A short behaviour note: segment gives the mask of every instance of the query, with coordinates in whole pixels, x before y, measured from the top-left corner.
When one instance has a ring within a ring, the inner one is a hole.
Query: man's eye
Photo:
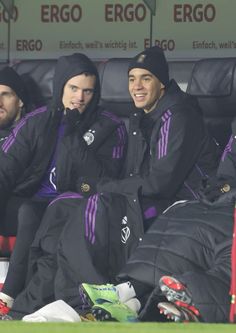
[[[13,96],[13,93],[9,92],[4,92],[0,95],[3,97],[9,98]]]
[[[84,93],[89,96],[89,95],[93,94],[94,91],[91,89],[88,89],[84,90]]]
[[[74,92],[78,91],[77,90],[77,87],[73,86],[71,86],[71,90]]]

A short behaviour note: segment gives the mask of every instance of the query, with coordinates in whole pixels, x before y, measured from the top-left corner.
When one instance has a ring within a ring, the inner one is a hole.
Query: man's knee
[[[18,214],[18,231],[22,229],[22,228],[26,228],[38,226],[40,222],[46,207],[46,203],[40,203],[28,202],[24,202],[19,209]]]

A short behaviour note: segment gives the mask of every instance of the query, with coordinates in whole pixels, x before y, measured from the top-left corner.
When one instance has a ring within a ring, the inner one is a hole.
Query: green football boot
[[[119,297],[115,287],[113,284],[105,284],[103,285],[89,284],[84,283],[80,285],[79,289],[79,293],[84,305],[88,305],[91,307],[94,305],[99,304],[103,304],[104,302],[108,302],[112,303],[119,302]]]
[[[92,307],[92,313],[94,317],[95,317],[97,321],[107,321],[126,322],[138,322],[138,317],[137,313],[129,308],[126,304],[119,302],[113,302],[115,303],[108,302],[104,302],[101,304],[97,304]]]

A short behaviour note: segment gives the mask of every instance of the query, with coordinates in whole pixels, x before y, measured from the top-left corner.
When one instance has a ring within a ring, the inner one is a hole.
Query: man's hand
[[[71,133],[73,131],[77,129],[78,125],[82,118],[82,116],[78,110],[79,109],[71,109],[67,108],[65,111],[64,119],[66,126],[65,132],[67,133]]]

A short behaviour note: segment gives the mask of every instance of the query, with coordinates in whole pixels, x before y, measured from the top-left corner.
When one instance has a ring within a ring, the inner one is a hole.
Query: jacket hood
[[[86,114],[96,109],[100,98],[100,86],[98,72],[96,67],[92,61],[85,55],[80,53],[75,53],[68,56],[63,56],[58,59],[55,69],[55,72],[53,80],[53,105],[56,110],[60,110],[65,109],[62,102],[63,90],[65,85],[67,81],[73,77],[84,73],[85,72],[96,76],[96,83],[95,88],[94,95],[89,105],[85,111]]]

